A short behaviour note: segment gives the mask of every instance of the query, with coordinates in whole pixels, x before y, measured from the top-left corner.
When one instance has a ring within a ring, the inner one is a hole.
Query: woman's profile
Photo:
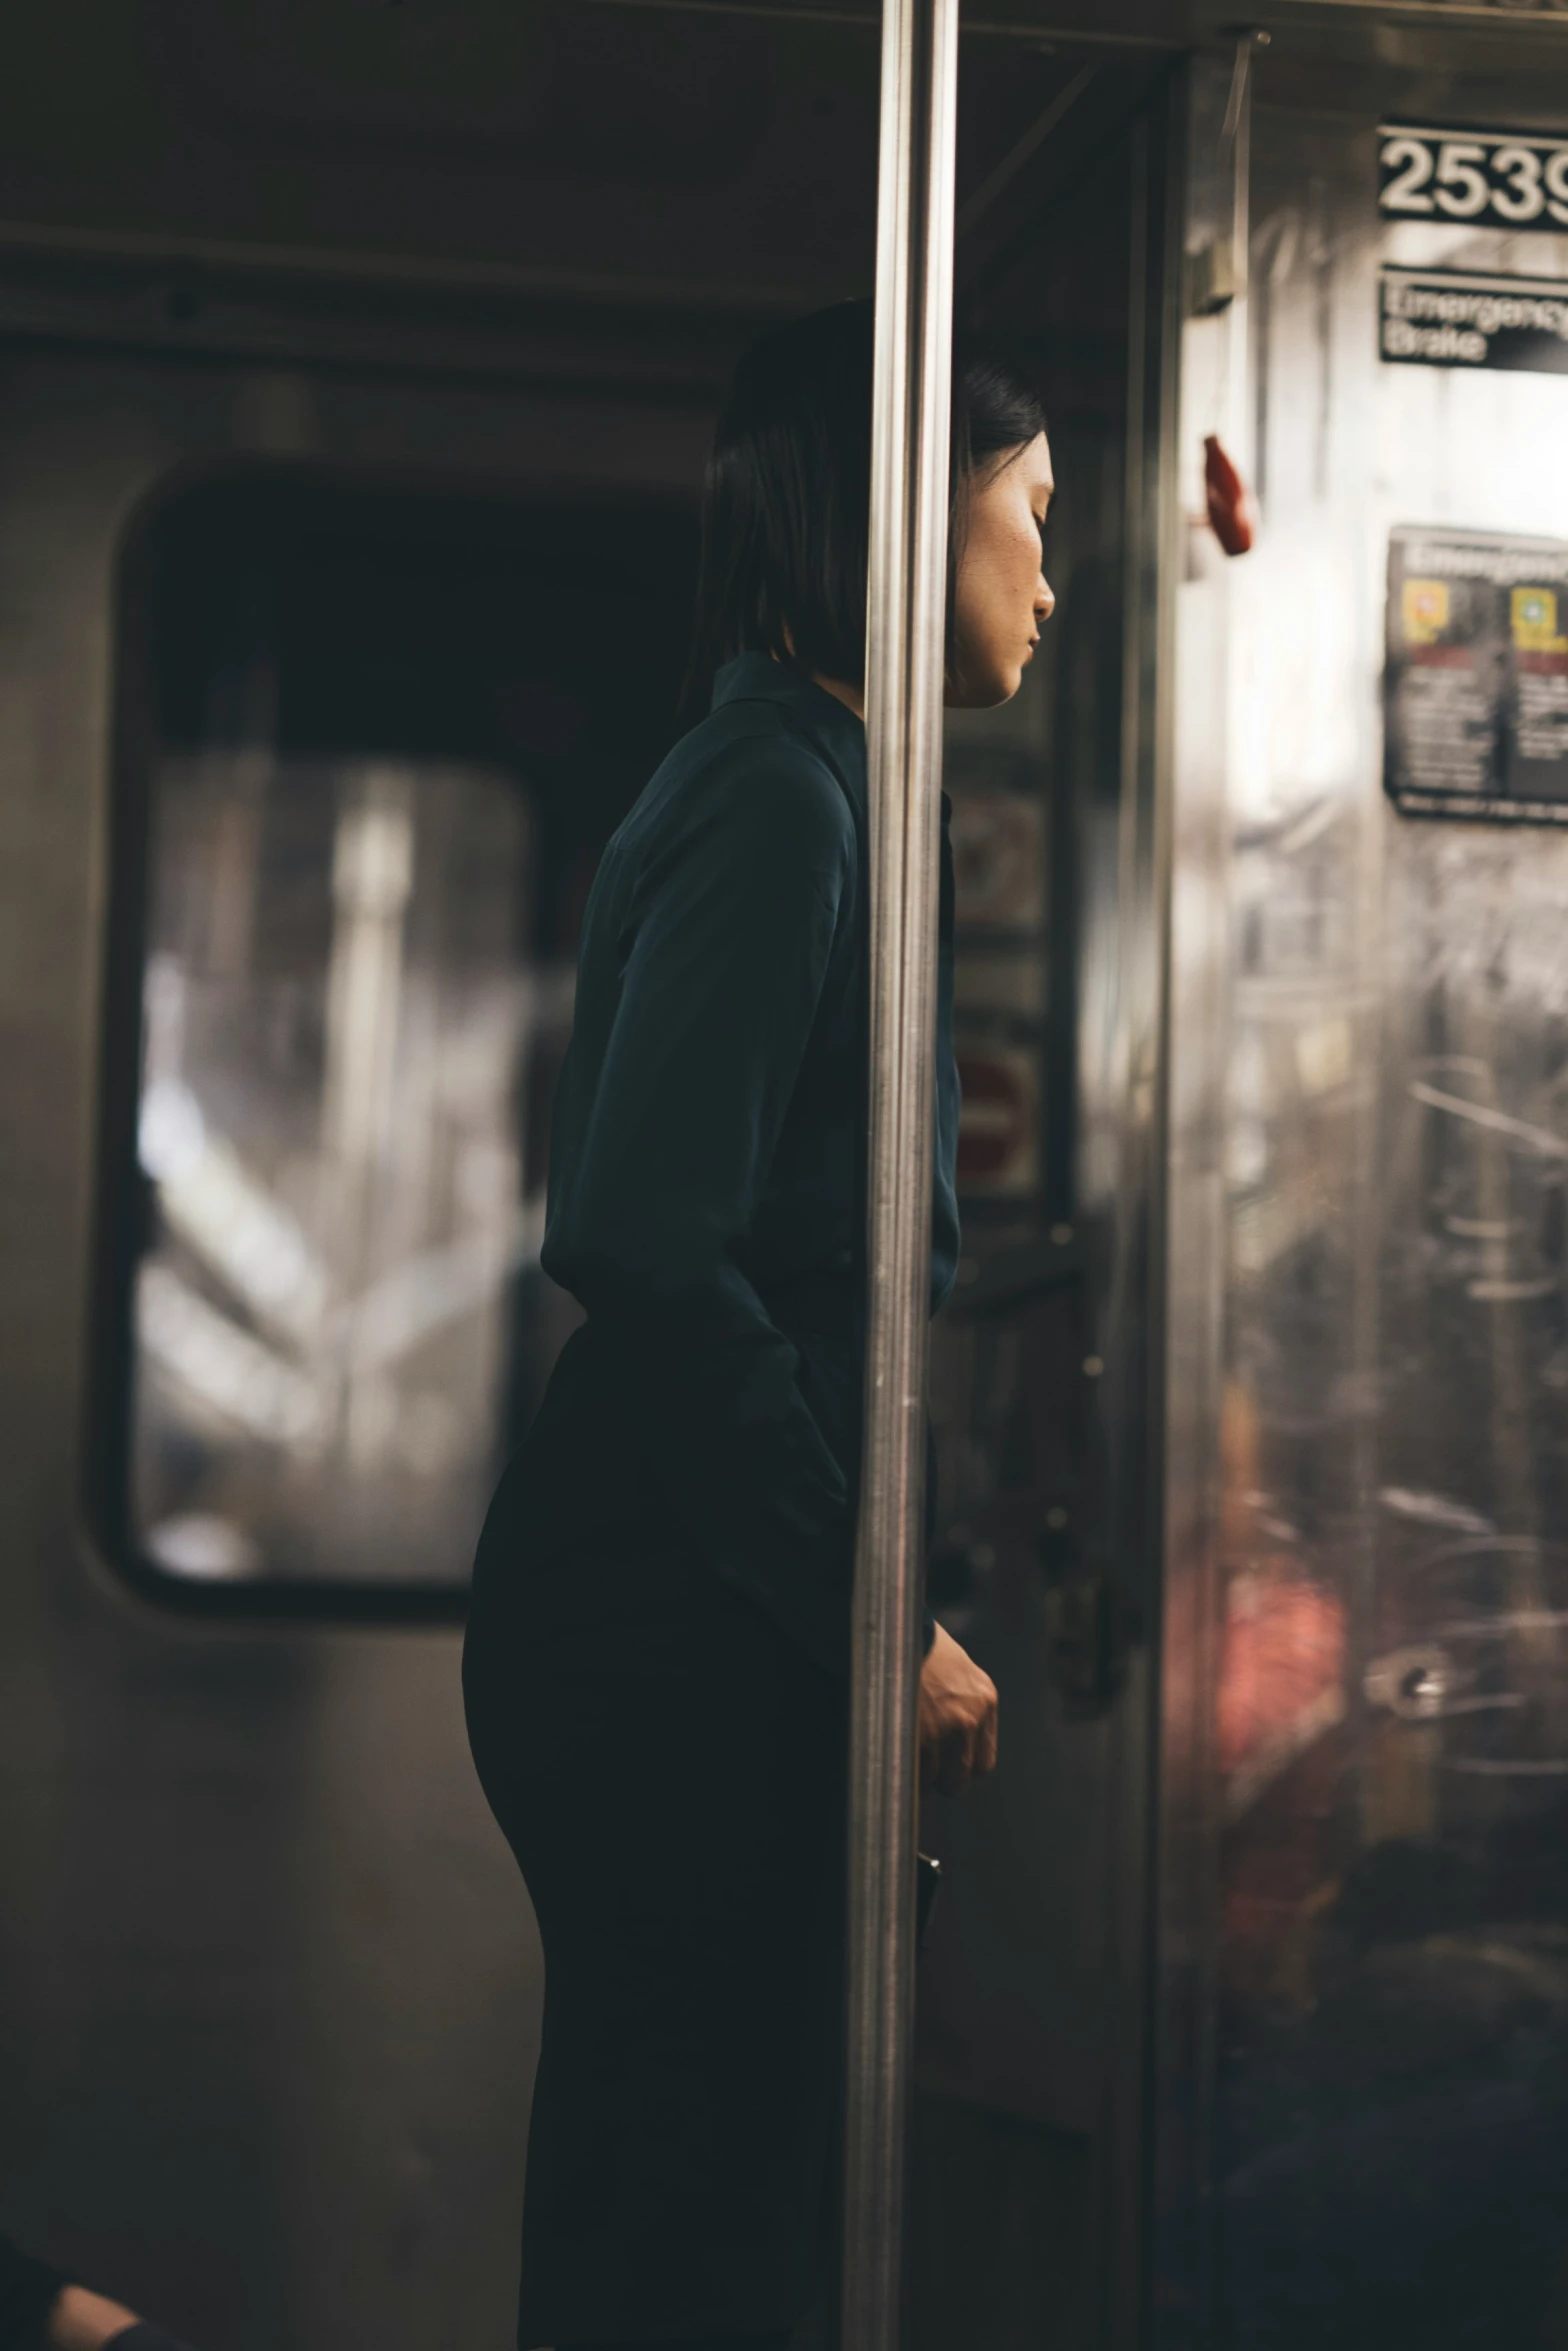
[[[870,306],[848,303],[771,334],[740,366],[720,421],[706,488],[694,673],[713,675],[712,710],[673,749],[607,847],[585,914],[572,1045],[556,1101],[544,1266],[587,1310],[490,1510],[479,1550],[463,1673],[473,1754],[537,1910],[547,1969],[545,2013],[530,2135],[519,2344],[777,2351],[821,2289],[832,2231],[841,2041],[846,1693],[861,1403],[868,940],[864,670],[872,367]],[[1004,366],[961,353],[954,370],[948,701],[986,707],[1015,693],[1053,599],[1041,571],[1041,530],[1054,485],[1039,404]],[[947,1793],[996,1760],[996,1694],[989,1680],[929,1618],[919,1701],[922,1770]],[[957,1256],[950,865],[944,829],[931,1289],[933,1310],[952,1284]]]

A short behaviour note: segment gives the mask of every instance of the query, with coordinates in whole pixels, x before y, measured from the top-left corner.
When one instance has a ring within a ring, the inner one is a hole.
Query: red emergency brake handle
[[[1215,434],[1205,436],[1205,486],[1208,520],[1227,556],[1246,554],[1254,545],[1254,528],[1250,505],[1240,474]]]

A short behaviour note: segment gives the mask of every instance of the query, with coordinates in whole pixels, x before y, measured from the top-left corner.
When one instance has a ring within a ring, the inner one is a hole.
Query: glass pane
[[[512,1278],[537,1249],[543,1199],[525,1188],[519,1076],[530,1023],[570,1018],[570,974],[530,987],[525,928],[532,816],[510,778],[423,763],[305,764],[240,754],[169,760],[158,771],[138,1149],[156,1211],[137,1281],[134,1455],[137,1515],[149,1557],[176,1575],[337,1575],[415,1581],[455,1572],[453,1529],[470,1529],[493,1474],[504,1412]]]

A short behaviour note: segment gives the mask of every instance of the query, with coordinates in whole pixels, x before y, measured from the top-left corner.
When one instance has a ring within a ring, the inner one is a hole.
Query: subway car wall
[[[1330,56],[1281,37],[1255,63],[1250,132],[1233,59],[1202,63],[1190,80],[1180,463],[1183,550],[1174,598],[1173,893],[1159,2340],[1173,2346],[1560,2344],[1568,2326],[1561,2192],[1568,2156],[1568,1595],[1563,1548],[1564,750],[1568,404],[1563,371],[1568,50],[1545,20],[1533,30],[1377,28]],[[1252,552],[1229,561],[1204,523],[1204,435],[1219,435],[1255,499]],[[1522,182],[1492,199],[1494,161]]]
[[[1046,386],[1058,495],[1047,534],[1046,570],[1060,600],[1022,694],[1004,713],[949,718],[946,758],[957,872],[956,1024],[965,1102],[959,1157],[964,1250],[955,1300],[934,1333],[931,1384],[938,1439],[939,1530],[931,1565],[932,1601],[952,1631],[993,1673],[1003,1700],[1007,1768],[962,1805],[927,1804],[922,1841],[943,1860],[944,1891],[920,1968],[910,2342],[925,2351],[956,2344],[1110,2344],[1137,2327],[1140,2196],[1136,1958],[1143,1906],[1140,1835],[1126,1798],[1147,1767],[1148,1528],[1139,1517],[1146,1428],[1135,1383],[1117,1377],[1140,1354],[1152,1200],[1129,1138],[1141,1043],[1158,1010],[1144,953],[1157,928],[1147,892],[1154,726],[1135,679],[1153,530],[1138,488],[1147,435],[1157,432],[1165,323],[1169,74],[1148,71],[1120,122],[1091,116],[1104,64],[1060,129],[1046,201],[969,279],[979,320],[1028,343]]]
[[[878,55],[874,24],[602,5],[459,13],[83,7],[31,19],[0,102],[0,749],[7,1136],[0,1210],[4,1952],[0,2217],[9,2231],[213,2350],[506,2342],[542,1969],[528,1906],[471,1777],[455,1681],[462,1577],[484,1489],[570,1321],[536,1270],[542,1157],[584,883],[600,843],[675,729],[702,452],[728,364],[759,326],[870,283]],[[1149,540],[1127,459],[1154,425],[1168,70],[1163,45],[1109,51],[990,30],[965,40],[959,206],[964,298],[1040,369],[1063,483],[1053,567],[1063,613],[1025,705],[950,747],[963,867],[966,1287],[935,1376],[944,1461],[938,1600],[1003,1682],[1019,1765],[997,1804],[931,1825],[951,1877],[921,2030],[918,2342],[1112,2341],[1138,2120],[1120,1977],[1139,1852],[1117,1789],[1142,1770],[1147,1668],[1074,1630],[1109,1619],[1110,1507],[1141,1437],[1083,1368],[1139,1302],[1149,1196],[1122,1153],[1129,894],[1144,888],[1141,707],[1123,672]],[[1106,1448],[1103,1472],[1049,1456],[1050,1399]]]

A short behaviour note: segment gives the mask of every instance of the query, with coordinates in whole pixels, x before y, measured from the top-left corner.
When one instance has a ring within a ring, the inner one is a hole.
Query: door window
[[[136,564],[144,661],[129,694],[147,716],[131,751],[115,866],[143,875],[135,906],[121,906],[119,1045],[134,1061],[134,1118],[112,1135],[105,1279],[111,1294],[106,1507],[124,1552],[147,1573],[191,1587],[393,1596],[461,1590],[488,1493],[577,1311],[540,1273],[550,1101],[570,1022],[577,920],[602,843],[673,735],[692,553],[687,516],[660,506],[632,519],[633,565],[650,573],[637,646],[613,647],[589,589],[600,516],[560,505],[506,511],[266,475],[199,490],[165,508]],[[629,521],[617,508],[617,596]]]

